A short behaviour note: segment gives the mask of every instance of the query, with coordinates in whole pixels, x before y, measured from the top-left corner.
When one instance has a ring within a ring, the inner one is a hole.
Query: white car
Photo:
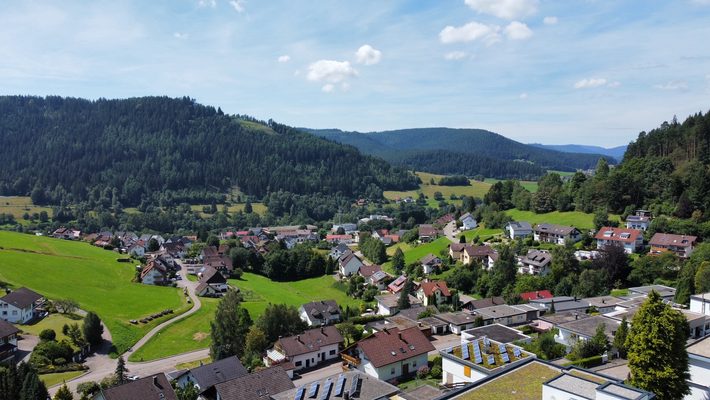
[[[127,379],[132,381],[136,381],[139,380],[139,376],[135,375],[131,375],[133,376],[128,376]]]

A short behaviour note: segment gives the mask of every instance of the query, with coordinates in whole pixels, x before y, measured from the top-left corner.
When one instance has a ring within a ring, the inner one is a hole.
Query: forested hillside
[[[540,148],[520,143],[489,131],[474,129],[427,128],[365,133],[334,130],[320,130],[300,128],[308,132],[344,143],[354,145],[364,152],[382,157],[398,165],[408,165],[416,161],[420,170],[433,173],[444,173],[437,164],[438,155],[424,156],[424,152],[440,150],[464,153],[475,156],[483,156],[508,161],[525,161],[534,163],[541,170],[549,169],[563,171],[573,171],[594,168],[602,154],[592,154],[570,153]],[[532,172],[529,168],[523,167],[520,163],[508,164],[500,162],[496,168],[488,170],[495,176],[476,171],[471,175],[480,173],[487,177],[504,179],[513,171],[521,177]],[[467,173],[464,169],[472,169],[485,164],[489,160],[476,157],[462,158],[458,156],[460,160],[468,162],[472,164],[462,164],[460,170],[452,170],[446,173]],[[405,150],[419,150],[422,160],[414,160],[402,157],[400,153]],[[616,163],[615,159],[607,157],[607,161],[612,164]]]
[[[92,101],[52,96],[48,97],[6,96],[0,98],[0,195],[32,195],[33,202],[55,205],[82,202],[107,202],[106,208],[120,202],[123,206],[154,205],[170,206],[185,202],[213,202],[233,187],[245,194],[261,198],[270,193],[278,191],[301,195],[380,198],[383,190],[406,190],[418,187],[415,178],[403,168],[393,168],[384,160],[364,154],[354,147],[338,144],[271,121],[263,122],[244,116],[230,116],[212,107],[201,105],[188,97],[177,99],[158,97]]]

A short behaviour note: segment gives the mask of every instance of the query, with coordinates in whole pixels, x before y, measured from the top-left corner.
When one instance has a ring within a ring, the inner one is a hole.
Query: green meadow
[[[15,289],[25,286],[50,299],[72,298],[78,301],[81,309],[95,311],[111,332],[117,353],[123,353],[155,326],[175,315],[163,317],[139,326],[129,324],[130,319],[138,320],[166,309],[172,309],[178,314],[190,308],[179,289],[146,285],[130,282],[135,273],[135,265],[131,263],[117,263],[117,253],[97,248],[85,243],[0,231],[0,257],[2,264],[0,271],[0,284]]]
[[[520,211],[516,209],[505,210],[506,214],[513,218],[514,221],[525,221],[529,222],[533,225],[546,222],[552,224],[569,226],[573,226],[584,229],[593,229],[594,225],[593,221],[594,215],[581,212],[554,212],[543,214],[536,214],[531,211]],[[618,219],[620,216],[609,214],[610,219]]]

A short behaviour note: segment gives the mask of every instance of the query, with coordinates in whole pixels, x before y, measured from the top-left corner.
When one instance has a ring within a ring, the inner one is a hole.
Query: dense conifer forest
[[[122,206],[156,205],[169,206],[183,203],[209,203],[221,200],[229,189],[237,188],[246,195],[261,198],[279,190],[296,195],[380,198],[383,190],[410,190],[418,187],[414,177],[403,168],[393,168],[384,160],[364,154],[352,146],[342,145],[271,121],[265,122],[238,115],[226,115],[219,109],[202,105],[189,98],[146,97],[121,100],[89,100],[57,97],[3,96],[0,102],[0,195],[32,195],[34,203],[56,205],[83,202],[120,202]]]

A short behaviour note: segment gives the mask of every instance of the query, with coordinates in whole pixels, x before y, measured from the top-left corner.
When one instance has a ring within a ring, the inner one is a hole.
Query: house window
[[[300,367],[302,365],[302,361],[296,361],[295,364],[296,367]]]
[[[391,370],[391,375],[394,375],[395,373],[395,367],[392,367]]]
[[[18,313],[18,311],[17,310],[13,310],[12,315],[16,316]]]
[[[416,368],[417,364],[416,360],[414,360],[412,364],[412,367],[415,368]]]
[[[330,350],[329,355],[335,355],[336,351],[334,350]]]
[[[7,315],[7,311],[3,311],[2,314],[3,315]]]

